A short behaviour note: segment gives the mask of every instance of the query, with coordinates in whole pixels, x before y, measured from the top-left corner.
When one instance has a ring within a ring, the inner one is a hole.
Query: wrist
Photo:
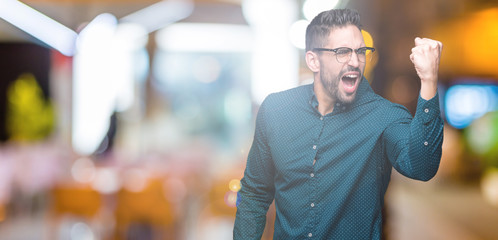
[[[431,99],[436,95],[437,91],[437,81],[431,81],[425,82],[427,81],[422,81],[421,84],[420,96],[424,99],[426,100],[430,100]]]

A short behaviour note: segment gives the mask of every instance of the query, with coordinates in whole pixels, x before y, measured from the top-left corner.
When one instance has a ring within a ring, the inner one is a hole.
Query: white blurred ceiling
[[[77,32],[82,25],[90,21],[98,15],[102,13],[111,13],[119,19],[132,13],[158,2],[160,0],[20,0],[24,3]],[[190,17],[184,21],[205,22],[227,22],[239,24],[245,23],[240,7],[241,0],[194,0],[194,11]],[[25,41],[33,41],[31,36],[0,18],[0,41],[6,42]]]

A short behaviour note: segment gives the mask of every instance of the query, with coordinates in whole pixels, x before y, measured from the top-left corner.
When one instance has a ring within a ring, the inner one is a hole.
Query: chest
[[[385,127],[382,118],[382,112],[367,108],[361,108],[353,111],[331,114],[324,117],[317,114],[306,112],[296,113],[292,116],[288,115],[276,115],[268,131],[268,136],[273,162],[278,172],[288,174],[307,172],[320,167],[348,169],[377,168],[379,164],[371,157],[382,155],[381,145],[379,140]]]

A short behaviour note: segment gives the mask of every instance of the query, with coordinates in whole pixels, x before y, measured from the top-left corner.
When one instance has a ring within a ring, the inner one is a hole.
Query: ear
[[[314,73],[319,72],[320,68],[320,62],[316,53],[311,51],[307,51],[305,57],[308,68]]]

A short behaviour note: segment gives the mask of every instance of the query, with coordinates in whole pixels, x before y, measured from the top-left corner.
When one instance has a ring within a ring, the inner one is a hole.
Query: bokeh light
[[[486,166],[498,167],[498,111],[497,111],[487,113],[483,116],[477,119],[467,128],[465,132],[467,141],[471,151],[480,156]]]
[[[225,117],[230,124],[236,127],[239,127],[249,122],[251,118],[252,114],[252,105],[250,95],[243,90],[233,89],[228,92],[225,97],[224,104],[224,113]]]
[[[77,159],[73,164],[71,170],[72,177],[78,182],[83,183],[89,183],[93,181],[96,175],[96,171],[95,166],[93,162],[90,158],[84,157]]]
[[[370,61],[366,63],[364,74],[365,78],[371,83],[373,80],[373,71],[375,67],[377,64],[379,56],[378,53],[380,51],[376,51],[370,54],[374,54],[373,55]],[[361,32],[364,39],[365,45],[365,46],[370,47],[376,47],[372,36],[369,32],[363,29],[362,30]]]
[[[335,8],[338,4],[340,0],[306,0],[303,5],[303,9],[302,10],[304,15],[306,19],[310,21],[317,15],[322,11]]]
[[[237,192],[239,191],[241,187],[240,180],[236,179],[234,179],[229,182],[229,189],[233,192]]]
[[[144,190],[148,182],[148,180],[147,171],[142,169],[136,168],[132,168],[124,171],[122,179],[122,184],[124,188],[125,189],[131,192],[139,192]]]
[[[306,29],[309,24],[309,21],[305,20],[299,20],[295,22],[294,22],[291,27],[289,31],[289,34],[290,40],[294,46],[300,49],[305,49],[305,44],[306,42],[305,37]]]
[[[96,172],[95,179],[92,183],[92,187],[96,190],[103,194],[109,194],[117,192],[120,188],[120,184],[117,170],[113,168],[109,168],[105,167],[107,168],[98,168]]]
[[[210,83],[216,81],[220,75],[221,69],[220,62],[215,58],[211,56],[202,56],[198,58],[197,58],[193,64],[192,69],[194,77],[194,78],[200,82],[205,83]]]
[[[71,227],[70,234],[70,239],[73,240],[94,240],[95,238],[94,234],[89,226],[85,223],[81,222],[77,222]]]
[[[447,120],[453,127],[461,129],[467,127],[471,122],[489,112],[498,110],[498,86],[485,84],[481,85],[473,84],[459,84],[451,87],[447,90],[445,98],[445,111]]]
[[[237,193],[231,191],[227,191],[224,198],[226,204],[230,207],[236,207],[237,197]]]
[[[490,204],[496,207],[498,207],[498,168],[490,168],[485,171],[481,180],[481,190],[483,194],[484,199]]]
[[[433,38],[437,39],[444,44],[444,53],[441,58],[440,71],[443,74],[448,74],[454,76],[459,76],[463,75],[472,76],[489,76],[498,77],[498,73],[495,61],[498,57],[498,46],[493,39],[498,39],[498,8],[496,7],[482,8],[480,6],[478,11],[469,11],[456,18],[451,18],[446,21],[442,21],[432,27]]]
[[[89,155],[95,151],[104,138],[109,127],[109,120],[115,108],[117,88],[116,87],[119,83],[110,68],[111,64],[116,60],[113,58],[114,34],[117,27],[117,19],[111,14],[106,13],[99,15],[84,28],[80,34],[77,41],[77,51],[75,55],[73,63],[74,69],[72,102],[73,100],[72,115],[72,142],[73,148],[78,154]]]

